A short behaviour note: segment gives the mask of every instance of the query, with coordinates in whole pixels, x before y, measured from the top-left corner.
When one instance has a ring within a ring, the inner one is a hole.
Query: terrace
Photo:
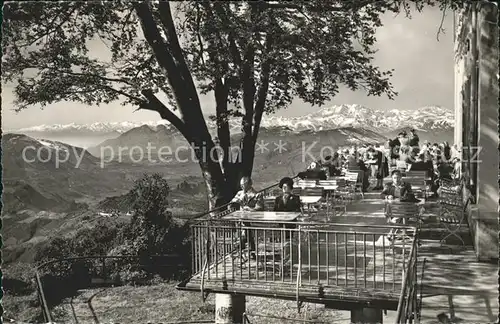
[[[409,225],[387,225],[384,214],[384,201],[380,199],[378,193],[366,193],[362,199],[354,190],[337,190],[341,195],[333,194],[304,213],[223,211],[217,217],[199,219],[192,223],[193,275],[177,287],[182,290],[197,291],[206,296],[210,293],[253,296],[296,300],[299,309],[303,302],[321,303],[329,308],[351,311],[351,321],[358,310],[376,309],[378,321],[382,321],[382,312],[386,313],[385,320],[399,323],[425,320],[427,323],[442,313],[456,318],[457,309],[450,305],[450,286],[439,285],[440,281],[449,283],[449,277],[461,280],[463,287],[475,287],[482,282],[483,286],[479,288],[486,312],[471,318],[491,321],[491,309],[496,309],[493,289],[485,286],[483,281],[474,281],[478,276],[496,275],[496,267],[482,264],[475,267],[470,238],[467,243],[468,229],[466,225],[450,236],[450,231],[443,232],[439,224],[439,207],[436,201],[423,200],[421,206],[425,209],[420,216],[420,221]],[[467,262],[474,276],[461,276],[459,262]],[[255,240],[255,256],[250,255],[245,243],[248,243],[251,231]],[[404,238],[398,240],[389,240],[391,233],[397,229]],[[470,299],[478,295],[470,288],[461,291]],[[272,196],[273,188],[266,188],[265,195]],[[410,215],[407,220],[410,224],[415,215]],[[466,244],[462,246],[459,236]],[[439,300],[439,307],[433,302]]]

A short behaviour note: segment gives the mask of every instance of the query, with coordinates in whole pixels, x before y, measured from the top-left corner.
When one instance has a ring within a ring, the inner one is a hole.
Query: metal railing
[[[414,239],[393,243],[388,238],[392,229],[404,230],[410,238],[414,237],[416,228],[407,226],[336,224],[293,222],[282,222],[278,223],[262,221],[249,223],[235,221],[209,220],[198,220],[191,225],[193,281],[200,280],[203,291],[204,285],[213,284],[234,285],[240,283],[252,284],[259,283],[275,283],[297,290],[297,296],[301,287],[310,286],[353,288],[397,294],[402,290],[401,285],[413,252]],[[251,246],[255,244],[255,253],[252,255],[245,246]]]
[[[258,317],[268,319],[276,319],[289,322],[292,323],[301,323],[322,324],[326,324],[329,322],[320,321],[316,320],[298,319],[284,317],[272,316],[270,315],[254,314],[247,312],[243,313],[243,324],[254,324],[252,323],[254,322],[250,321],[250,317]]]
[[[35,283],[37,288],[42,314],[46,322],[52,322],[53,319],[43,286],[41,273],[44,268],[57,263],[67,262],[72,263],[85,260],[97,260],[101,261],[99,264],[101,272],[94,274],[93,278],[97,277],[105,280],[108,276],[111,266],[106,264],[106,260],[130,260],[147,258],[151,260],[157,258],[165,258],[170,260],[179,258],[179,255],[155,255],[144,257],[142,257],[135,255],[107,256],[102,255],[100,256],[93,256],[75,257],[51,260],[38,265],[35,270]],[[183,264],[174,263],[170,263],[160,266],[167,267],[183,267]],[[145,264],[139,263],[139,266]],[[154,265],[159,267],[158,263]]]
[[[418,247],[417,240],[414,240],[412,245],[409,259],[410,261],[407,267],[403,270],[404,274],[404,279],[399,300],[396,319],[396,323],[410,323],[419,322],[419,310],[420,304],[418,300],[417,287],[417,265]]]

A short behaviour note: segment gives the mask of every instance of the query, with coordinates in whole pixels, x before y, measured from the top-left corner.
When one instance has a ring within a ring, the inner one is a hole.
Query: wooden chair
[[[415,203],[394,201],[386,201],[385,208],[385,215],[389,218],[389,222],[395,224],[401,221],[403,225],[407,225],[409,220],[415,220],[415,222],[418,226],[420,223],[420,217],[423,212],[423,207]],[[389,236],[394,238],[394,237],[400,230],[391,231]],[[403,240],[411,239],[403,229]]]
[[[227,254],[232,254],[240,248],[241,231],[240,224],[235,222],[229,222],[217,221],[214,225],[210,230],[210,233],[212,242],[211,246],[212,252],[211,250],[213,260],[215,261],[216,254],[219,260],[223,260]]]
[[[403,181],[410,183],[414,192],[419,193],[425,200],[427,197],[427,181],[426,183],[427,172],[425,171],[411,171],[407,172],[405,177],[403,177]]]
[[[460,229],[465,223],[471,196],[467,196],[465,203],[463,200],[462,191],[453,189],[444,188],[440,188],[439,201],[439,223],[447,232],[440,241],[440,245],[444,243],[448,237],[453,236],[459,239],[463,246],[466,244],[459,234]]]
[[[348,181],[346,176],[341,176],[343,177],[332,177],[328,180],[326,181],[335,181],[338,188],[335,192],[335,194],[333,198],[336,205],[345,205],[352,200],[352,194],[353,196],[352,187]]]
[[[275,197],[271,197],[267,198],[267,196],[264,200],[264,210],[267,211],[274,211],[274,209]]]
[[[304,197],[321,197],[315,202],[308,202],[302,203],[307,206],[307,210],[310,217],[311,216],[312,206],[317,206],[319,211],[319,209],[323,201],[324,191],[324,189],[320,187],[311,187],[307,188],[304,188],[301,193],[301,198]]]
[[[326,194],[327,216],[329,216],[330,207],[335,213],[335,209],[340,207],[342,209],[346,212],[346,205],[342,195],[338,194],[345,188],[346,183],[345,179],[336,179],[334,180],[319,180],[317,186],[323,188],[328,187],[332,187],[334,186],[338,188],[333,191],[325,190]]]
[[[363,198],[364,198],[364,194],[362,190],[363,184],[362,182],[363,178],[363,171],[361,170],[351,170],[346,172],[346,175],[347,181],[351,189],[353,195],[356,195],[356,193],[360,193],[362,197]]]

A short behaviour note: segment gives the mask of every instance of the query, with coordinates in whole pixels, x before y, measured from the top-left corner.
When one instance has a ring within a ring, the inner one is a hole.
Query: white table
[[[235,220],[252,222],[253,221],[260,222],[258,221],[280,222],[287,222],[294,221],[302,214],[299,212],[284,212],[262,211],[243,211],[235,211],[231,213],[221,217],[222,220]]]
[[[318,203],[322,198],[322,196],[301,196],[300,199],[303,203],[307,204],[311,204]]]

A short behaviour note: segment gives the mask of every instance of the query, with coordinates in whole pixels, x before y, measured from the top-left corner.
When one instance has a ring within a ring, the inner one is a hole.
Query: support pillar
[[[223,294],[215,294],[215,324],[243,324],[243,314],[246,309],[246,300],[245,295]]]
[[[383,311],[382,309],[370,308],[358,308],[360,309],[351,310],[351,323],[360,324],[382,324],[383,322]]]

